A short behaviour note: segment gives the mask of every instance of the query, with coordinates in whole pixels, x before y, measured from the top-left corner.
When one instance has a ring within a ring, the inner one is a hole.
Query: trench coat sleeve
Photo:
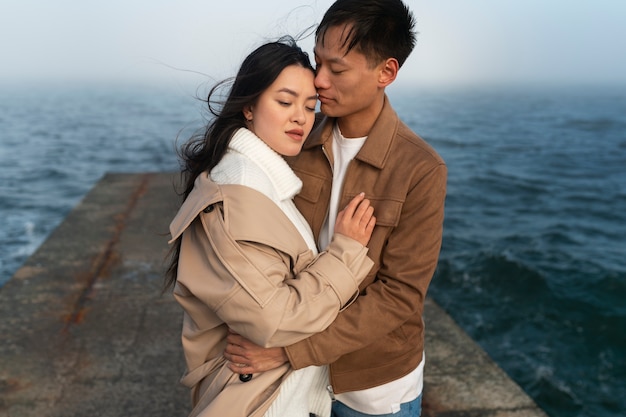
[[[233,330],[259,345],[267,347],[289,345],[325,329],[336,317],[340,309],[356,297],[359,285],[374,264],[367,256],[367,248],[346,236],[336,235],[326,251],[314,257],[289,220],[273,221],[283,212],[276,208],[269,216],[262,206],[265,200],[255,200],[252,205],[248,196],[248,204],[217,204],[215,209],[199,215],[183,234],[179,261],[178,284],[203,303]],[[297,234],[299,252],[287,247],[295,243],[282,239]],[[242,212],[251,207],[256,213],[264,211],[265,217],[254,220],[254,212]]]
[[[331,364],[345,354],[354,352],[382,339],[395,340],[388,335],[402,325],[410,317],[422,313],[426,292],[436,268],[442,239],[447,168],[442,164],[436,166],[409,191],[401,213],[399,222],[392,232],[381,255],[381,265],[376,278],[349,308],[345,309],[326,330],[300,342],[286,347],[286,353],[292,366],[297,369],[312,365]],[[409,247],[406,242],[414,242]]]

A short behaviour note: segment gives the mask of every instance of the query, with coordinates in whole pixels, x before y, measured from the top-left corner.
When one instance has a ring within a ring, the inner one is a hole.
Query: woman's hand
[[[340,234],[347,236],[357,241],[366,246],[369,241],[377,219],[373,215],[374,210],[364,193],[360,193],[352,199],[344,209],[338,213],[335,225],[334,232]]]

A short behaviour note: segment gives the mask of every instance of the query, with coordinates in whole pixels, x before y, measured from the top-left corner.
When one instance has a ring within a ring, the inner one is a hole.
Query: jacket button
[[[208,213],[212,212],[214,208],[213,205],[210,205],[206,207],[203,211],[204,213]]]

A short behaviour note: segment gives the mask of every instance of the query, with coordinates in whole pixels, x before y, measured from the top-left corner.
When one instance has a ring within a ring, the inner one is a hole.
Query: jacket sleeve
[[[303,252],[295,260],[282,251],[260,242],[235,240],[230,236],[217,209],[213,213],[200,215],[183,236],[178,278],[179,283],[214,312],[233,330],[259,345],[267,347],[289,345],[325,329],[336,317],[340,308],[344,307],[358,295],[358,286],[374,264],[367,256],[367,248],[356,241],[344,236],[336,235],[326,251],[314,258],[311,251]]]
[[[356,351],[384,338],[416,314],[422,314],[426,292],[437,265],[442,239],[445,194],[447,171],[444,164],[435,167],[410,190],[403,206],[398,224],[390,234],[380,256],[380,268],[377,272],[376,278],[349,308],[345,309],[327,329],[295,344],[286,347],[286,352],[292,366],[297,369],[312,365],[330,364],[346,354]]]

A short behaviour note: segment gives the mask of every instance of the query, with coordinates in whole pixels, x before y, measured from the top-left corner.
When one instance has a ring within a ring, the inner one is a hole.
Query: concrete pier
[[[181,310],[169,294],[161,295],[161,289],[167,253],[168,225],[180,202],[173,190],[178,174],[162,173],[107,174],[91,191],[44,243],[0,290],[0,416],[15,417],[45,416],[56,417],[98,416],[103,417],[141,416],[162,417],[186,416],[189,410],[189,391],[177,383],[184,369],[180,338]],[[426,306],[426,358],[423,417],[546,417],[540,409],[436,303],[429,299]]]

